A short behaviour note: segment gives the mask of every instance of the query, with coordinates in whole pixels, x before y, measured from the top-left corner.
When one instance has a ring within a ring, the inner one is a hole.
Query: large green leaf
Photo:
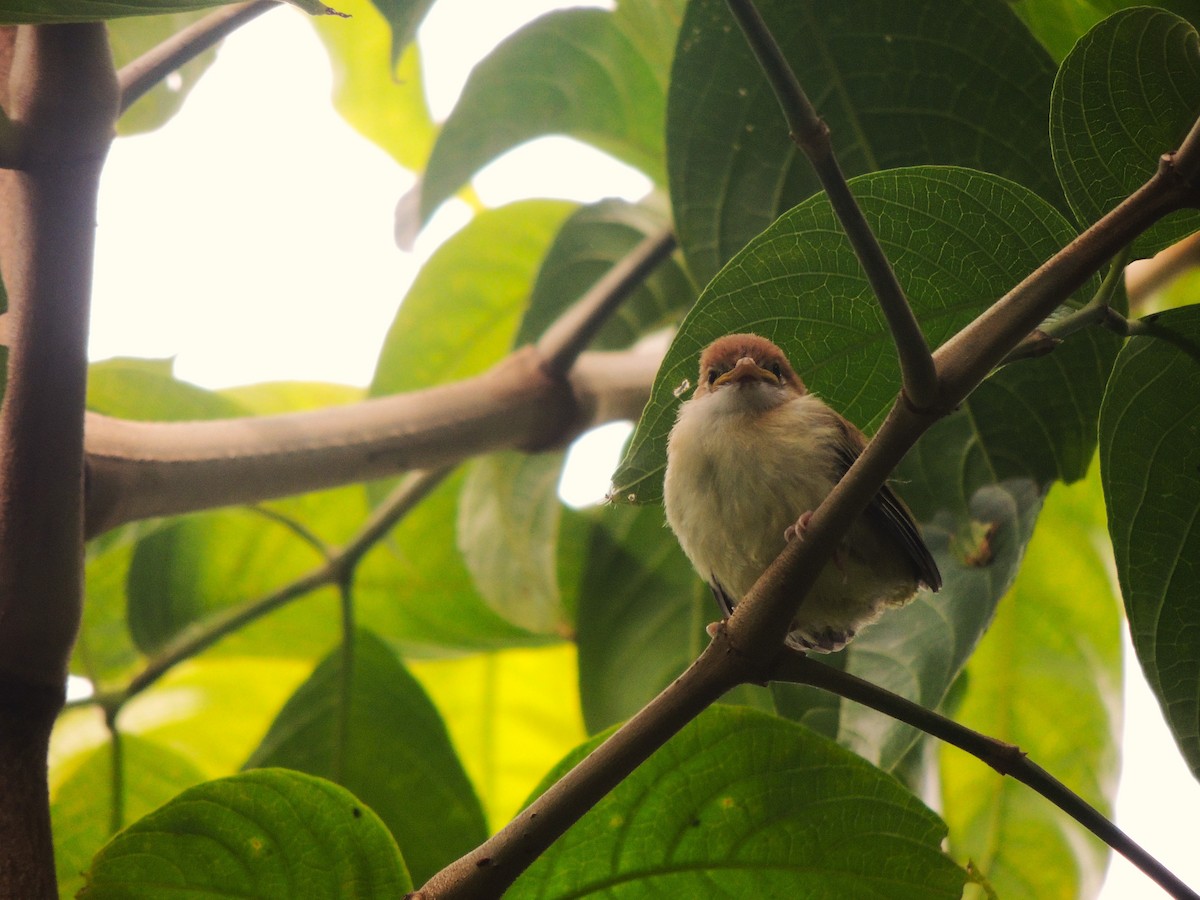
[[[833,4],[804,0],[768,0],[757,5],[821,116],[828,122],[843,171],[848,175],[901,166],[930,163],[966,166],[1006,176],[1057,204],[1061,194],[1051,166],[1045,119],[1055,67],[1027,29],[1000,0],[939,0],[921,3],[863,0]],[[670,189],[680,242],[693,273],[701,285],[780,213],[820,189],[807,161],[790,142],[779,106],[723,0],[699,0],[690,4],[681,30],[668,101],[667,138]]]
[[[718,609],[709,591],[696,576],[656,505],[639,507],[603,507],[593,512],[586,558],[579,591],[579,609],[576,641],[579,649],[579,690],[587,729],[593,734],[628,718],[658,694],[694,660],[708,640],[704,627],[718,617]],[[726,695],[722,700],[771,709],[770,696],[760,688],[746,685]]]
[[[522,628],[535,633],[564,635],[570,632],[571,617],[564,608],[558,582],[558,537],[562,506],[556,494],[562,466],[562,454],[529,455],[512,452],[491,455],[471,463],[459,499],[457,519],[457,544],[480,595],[497,614]]]
[[[757,332],[780,344],[809,388],[869,432],[879,423],[899,392],[899,370],[890,334],[868,284],[824,197],[816,196],[788,212],[740,253],[707,287],[679,329],[656,377],[650,400],[614,480],[616,497],[650,501],[660,499],[666,439],[680,401],[696,377],[696,362],[703,347],[720,335],[741,331]],[[1052,207],[1019,185],[985,173],[953,168],[924,167],[876,173],[852,180],[854,191],[907,293],[929,343],[938,346],[1072,238],[1072,228]],[[980,423],[979,428],[1007,437],[1014,461],[1029,460],[1032,439],[1040,478],[1079,477],[1091,453],[1087,410],[1095,408],[1106,370],[1100,361],[1113,343],[1084,334],[1079,358],[1068,365],[1052,360],[1012,369],[1022,381],[1069,374],[1071,391],[1039,391],[1023,398],[1024,411],[1003,414],[1004,401],[993,404],[1002,421]],[[1095,360],[1078,373],[1076,366],[1090,358]]]
[[[956,720],[996,738],[1014,743],[1095,807],[1111,815],[1119,766],[1121,685],[1120,614],[1107,571],[1108,553],[1098,468],[1088,480],[1072,486],[1056,485],[1050,492],[1016,580],[966,669],[966,689],[955,713]],[[957,858],[971,858],[1003,898],[1094,897],[1108,861],[1108,849],[1080,824],[1020,783],[1004,778],[974,758],[946,746],[941,755],[941,811],[950,828],[950,844]]]
[[[1189,306],[1150,317],[1154,327],[1165,335],[1132,338],[1121,351],[1108,386],[1100,418],[1101,471],[1115,557],[1135,652],[1191,771],[1200,778],[1200,607],[1195,599],[1200,588],[1200,318],[1200,306]]]
[[[390,649],[369,631],[357,632],[352,648],[353,668],[347,682],[341,648],[326,658],[286,704],[245,767],[285,767],[338,781],[371,806],[393,833],[414,878],[419,884],[487,837],[482,810],[453,749],[442,720],[417,681],[406,670]],[[349,704],[345,733],[340,735],[338,723],[345,703]]]
[[[143,658],[130,633],[127,616],[127,583],[129,569],[138,541],[162,526],[162,521],[143,521],[129,524],[108,532],[89,542],[85,549],[84,585],[85,599],[82,624],[73,652],[71,673],[88,678],[97,689],[111,687]]]
[[[564,224],[547,253],[537,277],[528,308],[514,344],[534,343],[554,320],[645,239],[669,227],[669,217],[656,198],[636,204],[612,199],[580,208]],[[626,348],[645,333],[678,320],[694,301],[697,291],[680,262],[673,257],[660,265],[622,304],[589,345],[593,349]]]
[[[153,742],[131,735],[123,735],[120,740],[122,773],[119,781],[114,781],[112,747],[106,743],[87,754],[68,777],[58,786],[51,799],[51,819],[55,842],[55,861],[60,897],[73,897],[84,884],[84,875],[93,856],[112,835],[114,785],[120,783],[120,815],[126,822],[138,819],[169,800],[181,791],[204,780],[204,774],[181,756]]]
[[[1070,204],[1081,226],[1092,223],[1141,185],[1155,172],[1161,155],[1177,148],[1200,111],[1200,39],[1194,26],[1175,15],[1158,9],[1138,8],[1112,15],[1082,38],[1063,63],[1054,86],[1051,110],[1051,133],[1055,165]],[[1200,227],[1200,212],[1175,213],[1139,237],[1133,244],[1135,256],[1149,256]]]
[[[574,207],[563,201],[523,201],[480,213],[439,248],[422,269],[403,301],[385,340],[370,391],[375,396],[414,390],[475,375],[500,359],[510,347],[540,263],[555,234]]]
[[[274,591],[320,564],[323,557],[284,523],[250,510],[236,509],[181,517],[141,539],[134,550],[127,574],[128,626],[137,647],[147,654],[157,651],[189,629],[210,624],[230,609]],[[289,610],[274,616],[269,629],[235,633],[223,646],[229,652],[291,655],[318,652],[329,646],[328,626],[313,621],[314,609],[305,609],[300,616]]]
[[[464,766],[482,800],[492,830],[497,830],[510,820],[548,769],[585,738],[580,712],[574,644],[562,643],[552,647],[507,650],[456,658],[413,662],[410,669],[429,693],[443,718]]]
[[[188,421],[235,417],[247,414],[247,409],[235,400],[217,393],[177,379],[173,376],[173,359],[113,358],[92,364],[88,367],[87,406],[89,410],[120,418],[142,421]]]
[[[1056,60],[1063,60],[1082,36],[1107,16],[1122,9],[1147,5],[1143,0],[1014,0],[1011,6]],[[1195,23],[1200,22],[1200,3],[1195,0],[1161,0],[1152,5],[1171,10]]]
[[[344,789],[310,775],[268,768],[194,786],[117,835],[95,858],[80,897],[89,900],[158,900],[204,896],[236,896],[246,898],[315,897],[396,898],[413,887],[394,841],[379,817]]]
[[[408,169],[418,171],[424,167],[437,133],[426,104],[418,52],[415,44],[410,44],[397,60],[394,55],[398,48],[396,31],[371,0],[348,0],[339,3],[339,9],[351,15],[350,21],[316,17],[311,21],[329,54],[334,76],[333,105],[350,125]],[[409,8],[421,7],[423,3],[406,4]]]
[[[817,896],[824,898],[958,898],[966,876],[939,848],[946,829],[939,819],[889,776],[802,727],[756,711],[718,705],[699,716],[595,806],[528,869],[507,895],[515,898],[599,895],[619,884],[628,896],[731,897]],[[546,780],[548,785],[597,744],[598,738],[571,754]]]
[[[429,161],[421,194],[421,215],[424,220],[486,163],[528,139],[547,134],[566,134],[586,141],[643,171],[662,184],[664,94],[652,62],[643,56],[636,41],[622,29],[624,21],[603,10],[577,9],[549,13],[517,31],[475,67],[454,110],[441,129]]]
[[[131,700],[122,708],[120,724],[124,732],[147,738],[183,757],[204,772],[207,778],[221,777],[237,772],[262,738],[268,723],[302,682],[311,674],[312,662],[307,658],[248,656],[244,657],[210,654],[175,667],[149,689]]]
[[[356,573],[355,597],[360,623],[402,648],[406,656],[439,656],[449,652],[489,650],[546,643],[549,638],[523,630],[495,613],[479,595],[456,547],[456,516],[463,475],[454,475],[441,485],[365,556]]]

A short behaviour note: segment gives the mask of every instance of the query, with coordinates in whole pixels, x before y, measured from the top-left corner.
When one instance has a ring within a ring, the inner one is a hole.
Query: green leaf
[[[387,21],[392,33],[392,41],[390,61],[392,69],[396,66],[405,48],[414,39],[417,28],[433,4],[433,0],[371,0],[372,4]]]
[[[1082,36],[1107,16],[1120,10],[1147,5],[1143,0],[1015,0],[1011,4],[1012,8],[1057,61],[1063,60]],[[1200,21],[1200,3],[1195,0],[1161,0],[1152,5],[1169,10],[1188,19],[1194,24]]]
[[[117,134],[126,136],[153,130],[163,125],[178,112],[187,96],[217,57],[217,48],[213,47],[199,54],[174,70],[169,79],[162,80],[133,104],[117,121]],[[207,15],[207,11],[117,19],[108,25],[108,36],[115,66],[119,69],[190,25]]]
[[[418,51],[411,43],[396,62],[396,35],[375,4],[367,0],[339,0],[337,7],[352,16],[349,22],[320,16],[311,21],[329,54],[334,76],[333,103],[340,115],[361,134],[387,152],[401,165],[416,172],[424,168],[437,133],[426,103]]]
[[[1054,71],[1051,59],[1001,0],[898,3],[887,0],[855,0],[832,5],[811,0],[770,0],[756,4],[830,131],[842,170],[849,175],[915,164],[961,165],[997,174],[1022,184],[1056,204],[1062,194],[1052,171],[1045,119]],[[820,190],[809,163],[787,138],[787,127],[774,96],[723,0],[698,0],[688,5],[672,75],[667,114],[668,174],[678,236],[690,269],[701,285],[781,212]]]
[[[188,790],[117,835],[96,857],[80,897],[89,900],[127,900],[195,897],[202,894],[262,898],[313,896],[352,898],[395,898],[413,887],[393,839],[378,817],[343,788],[297,772],[265,769],[205,783]]]
[[[162,521],[139,521],[110,531],[89,542],[85,548],[84,588],[85,594],[82,625],[73,652],[71,672],[89,679],[97,689],[109,688],[129,673],[130,669],[143,658],[131,636],[127,619],[127,596],[126,587],[130,563],[139,540],[163,526]]]
[[[414,390],[476,375],[501,358],[510,347],[539,265],[549,244],[574,206],[561,201],[522,201],[480,213],[438,249],[421,270],[401,306],[384,342],[370,392],[374,396]]]
[[[1015,745],[1103,813],[1110,816],[1118,778],[1122,671],[1119,604],[1109,580],[1103,500],[1096,466],[1090,479],[1072,486],[1057,485],[1050,491],[1017,578],[966,669],[966,692],[954,718],[963,724]],[[950,830],[950,844],[956,858],[971,858],[1003,898],[1089,897],[1098,890],[1108,858],[1108,848],[1077,822],[1023,786],[992,771],[979,760],[944,746],[941,755],[941,810]]]
[[[406,656],[441,656],[447,652],[489,650],[546,643],[549,638],[524,631],[496,614],[480,597],[458,551],[456,541],[456,514],[463,475],[455,474],[433,492],[366,555],[356,572],[355,597],[359,623],[402,648]]]
[[[123,730],[149,739],[177,753],[204,772],[207,778],[221,777],[237,772],[262,738],[268,720],[277,713],[302,681],[312,673],[311,659],[254,656],[240,657],[210,654],[174,667],[149,689],[131,700],[122,710],[120,723]]]
[[[173,375],[173,359],[113,358],[88,366],[87,409],[114,417],[143,421],[188,421],[238,417],[247,414],[247,409],[234,401],[217,393],[177,379]]]
[[[60,897],[73,897],[84,884],[84,875],[93,857],[112,835],[113,764],[111,743],[105,743],[77,760],[73,773],[58,785],[51,799],[51,819],[55,842],[55,861]],[[204,780],[205,774],[176,753],[151,741],[131,735],[122,735],[121,740],[122,768],[120,801],[124,819],[132,822],[165,803],[181,791]]]
[[[1200,38],[1192,24],[1164,10],[1137,8],[1111,16],[1082,38],[1063,63],[1054,85],[1051,109],[1051,134],[1055,165],[1071,207],[1081,225],[1091,224],[1141,185],[1155,172],[1161,155],[1177,148],[1195,119],[1200,103]],[[1140,236],[1133,244],[1136,257],[1149,256],[1200,228],[1200,212],[1175,213]]]
[[[611,891],[616,883],[631,896],[734,897],[815,896],[826,898],[958,898],[966,876],[938,847],[946,829],[937,817],[891,778],[844,750],[801,727],[755,711],[717,705],[692,722],[587,813],[519,878],[507,896],[512,898],[578,896]],[[573,753],[545,780],[548,786],[600,742],[598,738]]]
[[[473,70],[452,113],[443,126],[430,157],[421,196],[421,219],[427,218],[482,167],[502,153],[530,139],[547,134],[566,134],[598,147],[662,183],[664,95],[654,67],[610,12],[590,8],[550,12],[521,29],[504,41]]]
[[[557,549],[562,506],[556,494],[562,466],[562,454],[531,455],[512,452],[491,455],[471,462],[459,499],[457,522],[457,544],[481,596],[497,614],[531,633],[564,634],[570,631],[570,619],[563,607],[558,584]]]
[[[382,640],[362,630],[355,635],[348,695],[341,648],[327,657],[285,705],[245,768],[285,767],[340,782],[375,810],[396,838],[415,881],[419,884],[487,838],[481,806],[458,760],[440,716],[421,687]],[[346,733],[340,736],[338,723],[344,701],[350,704]]]
[[[1117,358],[1100,415],[1101,472],[1118,575],[1125,602],[1134,649],[1191,772],[1200,777],[1200,608],[1195,601],[1200,584],[1200,528],[1196,519],[1200,503],[1200,306],[1193,305],[1148,318],[1156,333],[1130,339]]]
[[[465,768],[484,805],[491,830],[498,830],[516,814],[525,799],[550,768],[585,737],[580,711],[575,646],[563,643],[551,647],[508,650],[456,658],[413,662],[410,668],[434,701],[445,722]]]
[[[670,227],[669,217],[655,198],[635,205],[621,200],[606,200],[578,209],[564,224],[547,253],[537,278],[529,305],[514,342],[516,346],[536,341],[555,319],[645,239]],[[620,306],[589,346],[593,349],[614,349],[627,347],[650,331],[676,322],[695,300],[697,291],[681,264],[674,256],[659,266]]]
[[[696,377],[696,362],[703,347],[722,334],[753,330],[783,347],[808,387],[853,421],[872,432],[894,400],[901,380],[889,330],[825,197],[816,196],[788,212],[749,245],[710,283],[682,324],[665,357],[624,461],[614,476],[615,496],[646,502],[660,499],[667,436],[683,393]],[[904,286],[930,346],[937,347],[1072,238],[1072,228],[1052,207],[1020,186],[988,174],[961,169],[924,167],[863,175],[851,182],[865,215]],[[990,402],[1001,421],[978,426],[1007,439],[1014,464],[996,474],[1030,474],[1028,459],[1035,457],[1038,480],[1077,476],[1091,453],[1088,419],[1108,370],[1102,363],[1113,342],[1085,334],[1069,365],[1051,360],[1030,368],[1010,367],[1022,383],[1070,377],[1072,392],[1026,391],[1020,399],[1024,411],[1001,409],[1009,400]],[[1083,291],[1099,286],[1095,279]]]
[[[230,609],[275,590],[321,563],[321,555],[282,523],[250,510],[233,509],[181,517],[141,539],[133,552],[127,576],[128,622],[134,641],[141,652],[154,653],[189,628],[211,622]],[[309,621],[315,613],[309,608],[302,617],[287,616],[288,628],[276,613],[268,633],[238,631],[222,648],[237,653],[298,654],[314,652],[328,647],[328,629]],[[296,640],[305,633],[308,640]]]
[[[695,659],[708,641],[704,628],[720,615],[708,588],[698,579],[664,520],[662,509],[657,506],[603,507],[593,512],[584,570],[579,591],[579,610],[576,640],[579,654],[579,692],[589,733],[595,733],[630,717],[660,692]],[[771,708],[770,696],[760,688],[746,685],[724,696],[723,702]]]

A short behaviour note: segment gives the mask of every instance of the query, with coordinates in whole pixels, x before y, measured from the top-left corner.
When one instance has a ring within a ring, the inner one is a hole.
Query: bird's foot
[[[855,635],[855,630],[848,628],[836,628],[828,626],[816,631],[793,631],[788,636],[788,642],[799,649],[824,653],[835,652],[842,649]]]
[[[789,542],[803,535],[807,528],[813,514],[811,510],[805,512],[798,518],[796,522],[788,526],[784,534],[785,541]]]
[[[786,529],[784,534],[785,542],[789,542],[803,535],[806,530],[814,512],[810,510],[804,513],[791,525]],[[846,575],[846,554],[840,545],[834,553],[832,560],[837,569]]]

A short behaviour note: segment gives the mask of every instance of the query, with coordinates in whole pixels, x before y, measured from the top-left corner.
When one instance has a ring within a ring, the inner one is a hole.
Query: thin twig
[[[200,627],[187,630],[152,658],[139,673],[132,677],[125,688],[113,694],[100,694],[70,702],[68,707],[97,704],[116,710],[152,685],[178,664],[192,658],[224,637],[297,599],[325,586],[344,583],[361,557],[442,481],[449,470],[410,472],[345,547],[320,566],[267,595],[232,608]]]
[[[793,141],[805,153],[821,183],[887,319],[899,357],[905,395],[914,408],[921,410],[934,406],[938,393],[937,377],[929,347],[891,265],[850,190],[833,150],[827,125],[819,116],[752,0],[726,0],[769,81],[786,118]]]
[[[275,0],[251,0],[251,1],[220,8],[172,36],[120,69],[117,74],[120,91],[120,113],[124,112],[168,75],[211,47],[238,28],[274,6],[281,5]]]
[[[1198,895],[1161,863],[1085,800],[1032,761],[1017,747],[972,730],[920,705],[846,672],[819,663],[785,646],[771,680],[809,685],[857,702],[916,728],[961,749],[986,763],[1002,775],[1008,775],[1033,789],[1060,808],[1140,869],[1173,897],[1182,900],[1198,900]]]
[[[676,239],[673,231],[667,229],[642,241],[631,252],[606,272],[604,276],[546,330],[537,342],[536,347],[542,358],[542,369],[553,377],[563,377],[571,369],[579,355],[591,342],[613,313],[676,248]]]

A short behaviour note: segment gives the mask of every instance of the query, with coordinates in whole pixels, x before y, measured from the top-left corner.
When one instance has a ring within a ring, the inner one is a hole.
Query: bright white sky
[[[330,106],[331,76],[323,48],[300,13],[280,9],[257,19],[230,39],[177,118],[157,133],[117,141],[109,157],[101,192],[91,346],[94,360],[119,355],[175,358],[178,376],[212,388],[265,380],[326,380],[363,385],[369,381],[381,341],[421,260],[466,218],[463,209],[443,209],[409,256],[397,250],[392,241],[393,207],[413,178],[345,124]],[[1117,823],[1192,886],[1200,888],[1195,818],[1200,805],[1200,788],[1185,767],[1139,672],[1127,672],[1125,770],[1117,805]],[[481,198],[494,205],[523,196],[560,196],[585,202],[614,195],[636,198],[646,191],[646,179],[596,152],[556,139],[513,153],[475,181]],[[444,117],[466,77],[470,64],[515,27],[547,8],[567,4],[543,0],[483,4],[475,0],[439,0],[421,32],[427,59],[439,62],[427,76],[432,110]],[[578,467],[594,477],[564,487],[564,495],[575,501],[602,495],[624,430],[615,428],[597,456]],[[1114,860],[1101,900],[1160,896],[1156,887],[1121,858]]]

